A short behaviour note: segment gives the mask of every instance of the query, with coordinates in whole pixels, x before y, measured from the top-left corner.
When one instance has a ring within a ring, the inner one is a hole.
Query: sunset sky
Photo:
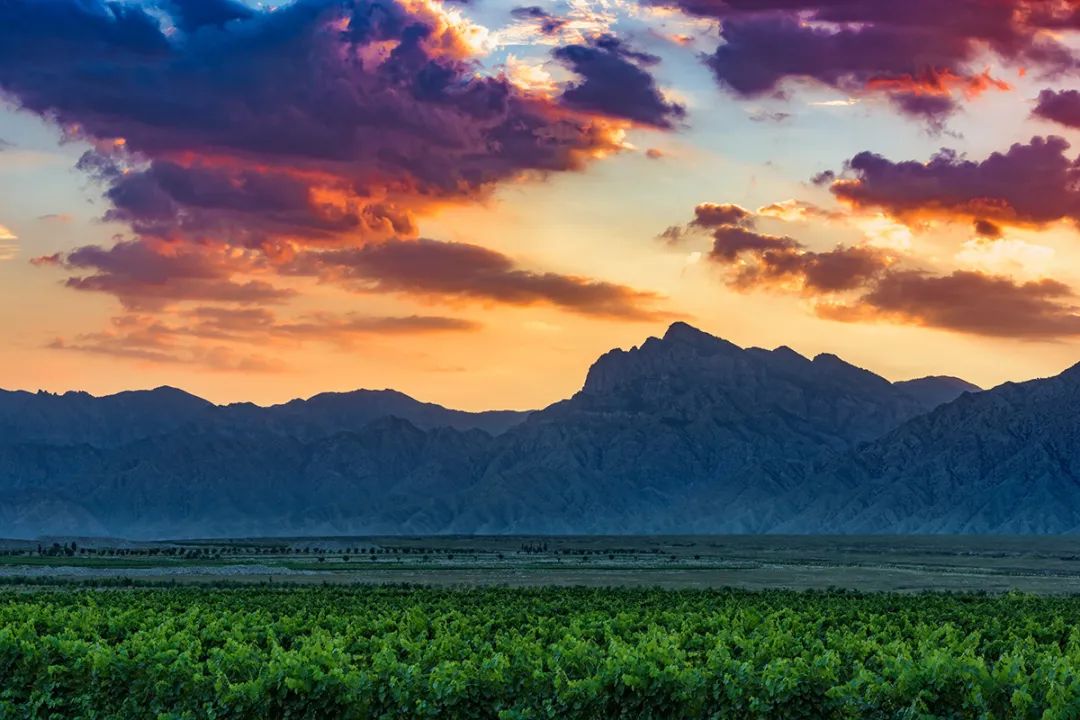
[[[104,393],[169,384],[217,401],[277,402],[330,390],[394,387],[421,399],[467,409],[539,407],[574,393],[599,353],[639,343],[679,318],[743,346],[789,346],[807,356],[828,351],[892,379],[950,373],[984,386],[1054,374],[1080,360],[1080,0],[652,0],[574,0],[524,6],[497,0],[299,0],[274,5],[215,0],[107,3],[96,0],[6,0],[0,3],[0,288],[0,388]]]

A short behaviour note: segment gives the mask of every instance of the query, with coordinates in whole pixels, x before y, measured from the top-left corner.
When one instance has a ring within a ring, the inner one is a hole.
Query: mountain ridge
[[[578,393],[533,413],[466,413],[415,400],[397,391],[326,393],[267,407],[244,404],[218,406],[169,386],[96,398],[86,393],[0,392],[0,521],[0,535],[90,534],[134,537],[400,533],[675,533],[740,532],[853,533],[886,532],[1080,532],[1080,388],[1080,363],[1054,377],[1001,385],[986,392],[949,375],[892,382],[825,352],[809,359],[788,348],[744,348],[677,322],[662,336],[603,354],[592,364]]]
[[[816,498],[807,495],[807,488],[845,489],[842,478],[822,478],[823,468],[838,468],[862,448],[939,406],[971,392],[974,386],[952,378],[933,377],[894,383],[825,352],[810,360],[789,348],[743,348],[680,322],[659,337],[603,354],[590,367],[580,390],[569,398],[529,413],[466,413],[415,400],[394,390],[328,393],[267,407],[244,404],[216,406],[171,388],[101,401],[124,410],[98,429],[124,425],[123,441],[93,441],[83,426],[103,414],[76,413],[75,443],[58,441],[56,425],[30,423],[0,445],[0,535],[99,534],[130,537],[225,536],[304,534],[771,532],[787,523],[808,522]],[[157,394],[190,410],[153,422],[127,427],[131,404]],[[63,397],[83,409],[90,395],[41,397],[49,408]]]
[[[310,397],[267,406],[244,403],[215,404],[175,387],[164,385],[153,389],[124,391],[97,397],[81,390],[59,393],[0,390],[0,444],[31,442],[50,444],[86,444],[96,447],[114,447],[129,442],[173,431],[191,422],[216,423],[226,425],[257,421],[266,423],[285,433],[301,432],[312,437],[358,428],[380,417],[401,417],[424,429],[451,427],[462,430],[477,429],[496,435],[525,419],[531,411],[500,410],[468,412],[420,401],[398,391],[386,389],[320,393]]]

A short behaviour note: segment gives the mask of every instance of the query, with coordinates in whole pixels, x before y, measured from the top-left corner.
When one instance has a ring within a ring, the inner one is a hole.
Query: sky
[[[267,4],[220,0],[9,0],[0,8],[0,388],[105,393],[168,384],[219,402],[273,403],[326,391],[392,387],[424,400],[467,409],[541,407],[578,391],[591,361],[613,347],[631,347],[680,319],[743,346],[788,346],[807,356],[829,351],[893,380],[936,374],[957,375],[983,386],[1056,374],[1080,359],[1080,0],[562,0],[535,5],[493,0],[304,0]]]

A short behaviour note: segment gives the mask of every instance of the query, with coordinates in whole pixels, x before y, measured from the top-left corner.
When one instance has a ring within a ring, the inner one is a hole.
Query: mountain
[[[787,531],[860,533],[879,532],[884,528],[903,533],[1073,533],[1080,529],[1080,364],[1053,378],[1020,383],[1009,383],[979,394],[966,395],[906,424],[820,470],[812,481],[818,495],[799,515],[779,528]]]
[[[119,447],[135,441],[167,434],[193,423],[225,429],[257,426],[287,436],[311,439],[359,429],[380,418],[395,417],[407,420],[421,429],[450,428],[464,430],[479,429],[495,436],[523,421],[529,413],[513,411],[464,412],[418,401],[402,393],[390,390],[361,390],[344,393],[324,393],[305,400],[298,399],[276,406],[262,407],[247,403],[219,406],[175,388],[161,387],[153,390],[124,392],[98,398],[84,392],[51,393],[40,391],[36,393],[0,390],[0,445],[31,443],[60,446],[85,444],[98,448]]]
[[[979,392],[982,388],[961,379],[949,376],[930,376],[911,380],[897,382],[893,384],[916,398],[927,407],[935,407],[950,402],[966,392]]]
[[[303,438],[325,437],[336,433],[360,429],[379,418],[394,417],[406,420],[420,429],[451,428],[464,431],[474,429],[497,435],[522,422],[529,413],[516,411],[496,411],[468,412],[450,409],[431,403],[423,403],[394,390],[358,390],[344,393],[323,393],[306,400],[293,400],[283,404],[264,408],[247,403],[225,406],[217,410],[218,420],[228,423],[261,423],[282,433]]]
[[[793,511],[784,500],[804,477],[812,463],[845,453],[937,405],[907,384],[895,384],[829,354],[808,359],[783,346],[775,350],[745,349],[678,322],[661,338],[651,338],[636,349],[609,351],[593,365],[579,394],[536,414],[497,444],[485,475],[468,491],[463,513],[452,519],[450,529],[457,532],[567,532],[620,533],[630,528],[646,532],[762,532]]]
[[[87,444],[97,447],[114,447],[145,437],[169,432],[200,416],[213,406],[209,402],[174,388],[162,387],[153,390],[124,392],[99,398],[84,392],[68,392],[63,394],[0,391],[0,444],[32,443],[63,445]]]
[[[855,498],[860,487],[846,463],[914,423],[944,402],[969,403],[974,386],[949,377],[893,383],[828,353],[809,359],[789,349],[742,348],[678,322],[660,338],[649,338],[639,347],[605,353],[590,369],[580,393],[535,413],[464,413],[422,403],[390,390],[327,394],[268,408],[245,404],[217,407],[191,397],[189,412],[155,412],[93,429],[91,411],[56,413],[52,422],[17,428],[12,440],[0,444],[0,535],[72,534],[147,537],[394,533],[532,533],[765,532],[808,519],[817,497],[809,489],[827,486]],[[35,397],[50,408],[70,395]],[[163,399],[178,403],[176,391],[161,389]],[[79,394],[79,408],[94,404]]]
[[[116,448],[18,446],[0,447],[0,467],[5,469],[0,495],[0,535],[22,537],[52,534],[112,535],[132,538],[275,535],[283,532],[321,534],[363,531],[368,525],[357,522],[361,517],[377,531],[391,532],[423,509],[429,498],[453,493],[454,479],[475,475],[490,436],[478,430],[461,431],[445,428],[423,431],[402,419],[386,417],[373,422],[361,430],[305,442],[259,428],[246,430],[191,424],[178,431]]]

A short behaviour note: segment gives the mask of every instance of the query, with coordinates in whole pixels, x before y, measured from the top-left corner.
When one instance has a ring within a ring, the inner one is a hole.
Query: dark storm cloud
[[[1033,114],[1038,117],[1058,123],[1069,128],[1080,129],[1080,90],[1067,90],[1057,91],[1046,89],[1040,92]]]
[[[653,61],[607,37],[568,53],[583,79],[567,91],[564,103],[519,89],[504,77],[480,74],[466,33],[434,4],[368,0],[300,0],[271,8],[221,0],[163,0],[158,4],[93,0],[11,0],[0,4],[0,91],[23,109],[55,122],[66,134],[94,143],[78,166],[101,183],[110,206],[104,219],[126,224],[134,234],[111,248],[87,247],[34,261],[72,270],[69,287],[115,294],[128,308],[158,308],[186,300],[246,303],[277,302],[292,294],[266,281],[297,255],[311,257],[311,250],[379,244],[357,256],[386,258],[387,244],[417,235],[415,215],[447,204],[482,199],[499,183],[581,168],[595,156],[621,148],[616,117],[662,126],[682,109],[662,103],[648,74],[636,67]],[[520,303],[520,297],[549,298],[558,305],[629,317],[648,295],[607,283],[511,268],[502,276],[500,288],[452,289],[451,294]],[[435,274],[415,274],[408,283],[390,267],[384,287],[426,295],[444,292],[447,280]],[[447,259],[437,242],[403,246],[421,269]],[[609,94],[606,83],[632,82],[626,97]],[[496,282],[488,272],[476,282]]]
[[[678,7],[688,13],[719,20],[721,45],[705,60],[721,84],[741,96],[756,96],[778,92],[786,79],[812,81],[850,93],[880,92],[903,112],[938,121],[957,106],[956,96],[972,96],[992,87],[1007,87],[984,72],[986,50],[1006,63],[1048,74],[1074,72],[1080,64],[1068,45],[1053,38],[1045,29],[1075,28],[1075,11],[1065,4],[1031,0],[910,0],[903,2],[875,0],[654,0],[655,4]]]
[[[274,237],[302,238],[308,242],[334,242],[349,234],[412,234],[415,230],[408,212],[397,213],[384,204],[345,200],[333,203],[320,203],[312,193],[308,182],[292,173],[250,168],[224,168],[206,164],[183,165],[167,160],[155,160],[145,167],[114,176],[105,195],[113,206],[106,214],[106,219],[128,223],[140,235],[171,237],[179,233],[192,237],[224,238],[232,244],[255,247]]]
[[[164,5],[171,10],[178,27],[187,32],[191,32],[205,26],[213,26],[220,27],[231,21],[249,19],[254,15],[254,11],[244,4],[230,0],[166,0]]]
[[[834,181],[830,187],[836,196],[856,206],[879,208],[897,216],[955,216],[1040,225],[1060,220],[1080,221],[1080,158],[1069,156],[1070,144],[1062,138],[1051,136],[1047,138],[1036,137],[1026,144],[1016,143],[1003,153],[997,152],[980,161],[970,160],[951,150],[942,150],[927,162],[909,161],[895,162],[875,153],[861,152],[846,163],[850,177]]]
[[[670,128],[685,116],[685,108],[678,104],[666,101],[660,92],[653,77],[646,68],[660,61],[654,56],[632,50],[614,36],[602,35],[584,44],[564,46],[553,51],[553,56],[581,78],[579,82],[570,85],[561,96],[562,102],[572,107],[659,128]]]
[[[12,0],[0,6],[0,87],[25,109],[49,117],[78,135],[102,139],[123,138],[125,149],[151,157],[196,153],[214,158],[220,165],[281,165],[293,171],[324,174],[351,185],[358,197],[389,187],[401,195],[463,196],[526,170],[565,170],[580,166],[584,154],[607,142],[590,120],[564,112],[541,100],[523,96],[503,78],[476,76],[462,39],[434,13],[411,13],[396,3],[361,0],[303,0],[271,10],[253,11],[185,33],[194,21],[185,18],[202,3],[177,2],[179,32],[167,33],[143,5],[65,0]]]

